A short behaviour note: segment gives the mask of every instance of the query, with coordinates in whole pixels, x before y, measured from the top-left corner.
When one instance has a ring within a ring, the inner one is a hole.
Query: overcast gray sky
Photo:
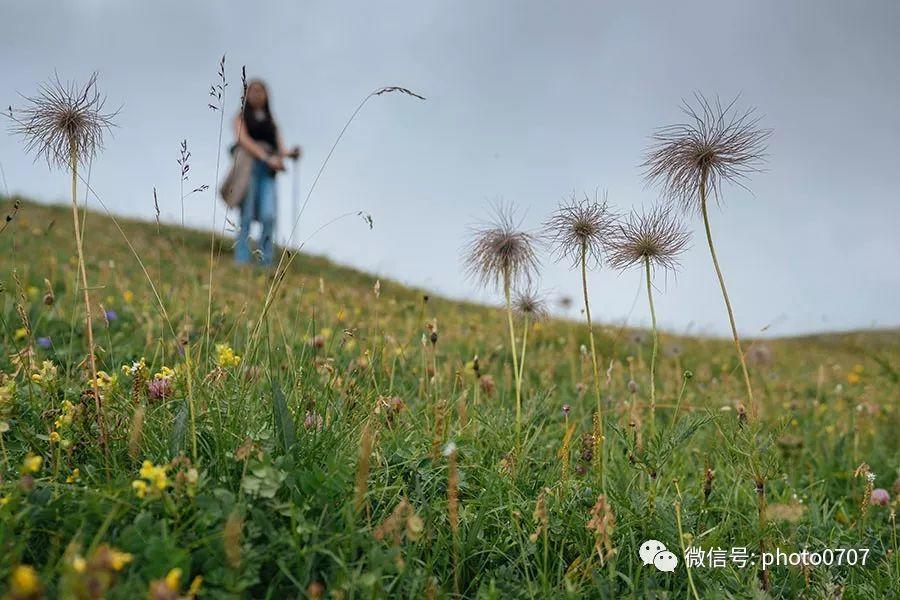
[[[56,71],[62,79],[84,80],[95,69],[110,106],[122,106],[117,129],[93,167],[92,182],[101,199],[116,213],[152,218],[154,185],[166,220],[180,220],[178,148],[185,137],[192,153],[191,185],[214,184],[219,116],[206,107],[220,56],[227,53],[228,117],[238,109],[241,65],[270,84],[273,110],[288,143],[299,142],[307,152],[300,168],[301,196],[351,112],[368,92],[383,85],[403,85],[428,97],[425,103],[397,95],[374,98],[350,127],[318,185],[296,236],[300,241],[338,214],[362,209],[374,216],[374,231],[352,218],[318,232],[307,248],[350,265],[451,296],[496,301],[463,278],[459,254],[470,224],[483,218],[490,202],[500,198],[520,206],[527,227],[536,227],[567,195],[600,189],[622,210],[654,204],[658,194],[643,185],[638,164],[653,128],[681,120],[679,103],[697,91],[757,106],[772,130],[767,171],[751,177],[749,189],[725,188],[725,206],[712,212],[714,234],[741,330],[752,335],[769,325],[768,335],[899,324],[900,191],[900,3],[889,0],[851,3],[834,0],[727,2],[460,2],[254,2],[85,0],[62,2],[0,0],[0,103],[16,105]],[[728,325],[699,221],[690,220],[695,237],[677,280],[660,281],[657,308],[661,324],[670,330],[726,334]],[[21,143],[4,129],[0,134],[0,156],[9,189],[47,202],[65,199],[66,178],[23,154]],[[630,314],[640,282],[639,274],[592,274],[592,307],[604,321],[620,321]],[[578,297],[578,275],[546,259],[541,285],[554,294]],[[211,228],[214,199],[211,191],[191,197],[186,208],[189,224]],[[287,235],[291,212],[291,176],[280,178],[280,232]],[[649,322],[644,296],[639,296],[630,323]]]

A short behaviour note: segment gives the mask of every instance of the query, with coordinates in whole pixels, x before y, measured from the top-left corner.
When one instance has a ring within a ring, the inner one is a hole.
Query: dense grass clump
[[[640,331],[594,325],[596,360],[600,366],[606,462],[602,472],[595,467],[592,413],[597,410],[588,330],[582,323],[513,314],[519,342],[527,331],[528,368],[513,374],[507,311],[448,301],[299,253],[263,312],[274,273],[232,266],[228,240],[215,238],[211,279],[208,233],[123,221],[122,228],[144,269],[109,218],[84,212],[84,263],[91,287],[98,376],[90,376],[79,269],[64,209],[23,202],[0,236],[0,593],[12,597],[204,597],[613,598],[752,597],[763,584],[759,565],[684,568],[686,547],[799,550],[869,548],[866,566],[772,566],[767,583],[770,597],[888,598],[900,595],[895,512],[900,491],[897,393],[900,346],[896,332],[866,332],[746,343],[758,415],[748,420],[738,409],[747,389],[730,341],[660,335],[652,388],[650,362],[654,339]],[[660,540],[681,559],[673,574],[642,564],[637,548],[646,539]],[[765,482],[765,519],[760,519],[755,476]],[[515,416],[517,374],[521,404],[518,436]],[[6,199],[0,215],[13,214],[13,201]],[[101,395],[102,415],[92,397],[96,387]]]

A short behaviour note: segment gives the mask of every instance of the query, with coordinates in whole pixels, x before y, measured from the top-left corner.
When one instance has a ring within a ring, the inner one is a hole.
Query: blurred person
[[[298,159],[302,153],[299,145],[286,149],[271,110],[270,95],[266,86],[261,80],[253,79],[247,85],[243,110],[235,116],[234,123],[236,142],[232,150],[233,167],[221,186],[222,197],[231,208],[240,207],[240,226],[235,249],[235,261],[240,264],[250,264],[251,255],[249,236],[253,221],[259,222],[262,229],[259,242],[260,262],[266,266],[272,265],[274,254],[274,238],[277,210],[277,201],[275,179],[277,174],[285,170],[284,158]]]

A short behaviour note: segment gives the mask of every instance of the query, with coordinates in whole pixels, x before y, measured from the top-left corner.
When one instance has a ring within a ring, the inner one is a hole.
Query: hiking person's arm
[[[281,136],[280,132],[276,132],[276,136],[278,147],[278,152],[280,156],[287,158],[298,159],[301,154],[301,149],[299,145],[295,145],[290,149],[286,149]]]
[[[283,165],[279,156],[268,154],[262,145],[252,138],[248,133],[242,118],[239,115],[235,117],[234,126],[237,143],[248,152],[257,159],[266,163],[272,168],[276,170],[283,170]]]

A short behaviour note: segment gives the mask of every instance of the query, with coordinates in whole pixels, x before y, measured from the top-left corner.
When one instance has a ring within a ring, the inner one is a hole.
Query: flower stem
[[[681,510],[680,489],[679,491],[679,498],[674,504],[677,528],[679,536],[679,541],[683,557],[685,554],[684,537],[681,520]],[[689,584],[693,597],[697,600],[699,600],[699,596],[696,589],[692,576],[690,564],[685,560],[685,565]]]
[[[717,258],[712,237],[708,213],[706,181],[707,174],[704,170],[701,174],[699,190],[701,203],[701,211],[710,252],[724,299],[732,332],[735,349],[741,366],[748,399],[748,416],[755,417],[755,409],[753,393],[745,358],[737,331],[732,308],[722,273]],[[757,460],[758,450],[751,444],[751,467],[753,471],[757,492],[757,499],[758,517],[760,532],[760,553],[764,552],[767,546],[766,539],[766,508],[765,481],[759,471]],[[767,591],[770,586],[768,570],[761,570],[762,588]]]
[[[92,314],[83,247],[77,200],[78,166],[78,151],[74,141],[70,141],[71,196],[76,245],[86,314],[86,331],[88,346],[88,359],[92,382],[92,389],[94,398],[101,445],[105,455],[107,452],[107,442],[97,372],[92,323]]]
[[[530,319],[526,316],[524,321],[523,338],[521,353],[519,356],[519,384],[521,385],[524,374],[525,357],[526,353],[528,333],[530,326]]]
[[[187,399],[189,411],[191,434],[192,459],[195,465],[198,462],[196,425],[192,381],[193,374],[192,369],[192,365],[190,351],[190,347],[187,342],[184,346],[185,363],[187,370],[186,384],[187,388]]]
[[[588,327],[593,379],[597,405],[597,431],[595,431],[595,459],[599,465],[602,488],[605,494],[604,464],[605,458],[603,447],[604,439],[604,424],[601,393],[600,388],[600,381],[590,308],[587,284],[587,270],[586,266],[587,244],[583,241],[581,251],[581,266],[582,284],[586,318]]]
[[[767,503],[765,489],[765,483],[760,476],[756,476],[756,488],[758,516],[760,535],[760,556],[767,551],[767,537],[766,532],[767,514]],[[769,591],[770,585],[769,572],[763,568],[760,572],[762,587],[764,591]]]
[[[712,237],[708,214],[706,182],[706,173],[701,174],[700,185],[701,212],[703,218],[708,245],[725,303],[731,328],[735,347],[741,366],[748,399],[748,410],[751,416],[754,415],[754,399],[748,371],[745,359],[736,327],[733,311],[727,291],[723,275],[719,265]]]
[[[651,270],[649,257],[644,256],[645,266],[647,290],[652,326],[653,343],[650,367],[650,417],[649,422],[651,439],[655,432],[655,410],[656,404],[655,381],[656,360],[658,351],[658,337],[657,323],[652,293]]]
[[[520,443],[521,425],[521,394],[520,377],[514,325],[512,311],[510,281],[508,273],[504,274],[504,288],[509,330],[515,382],[516,412],[516,429],[517,447]]]

